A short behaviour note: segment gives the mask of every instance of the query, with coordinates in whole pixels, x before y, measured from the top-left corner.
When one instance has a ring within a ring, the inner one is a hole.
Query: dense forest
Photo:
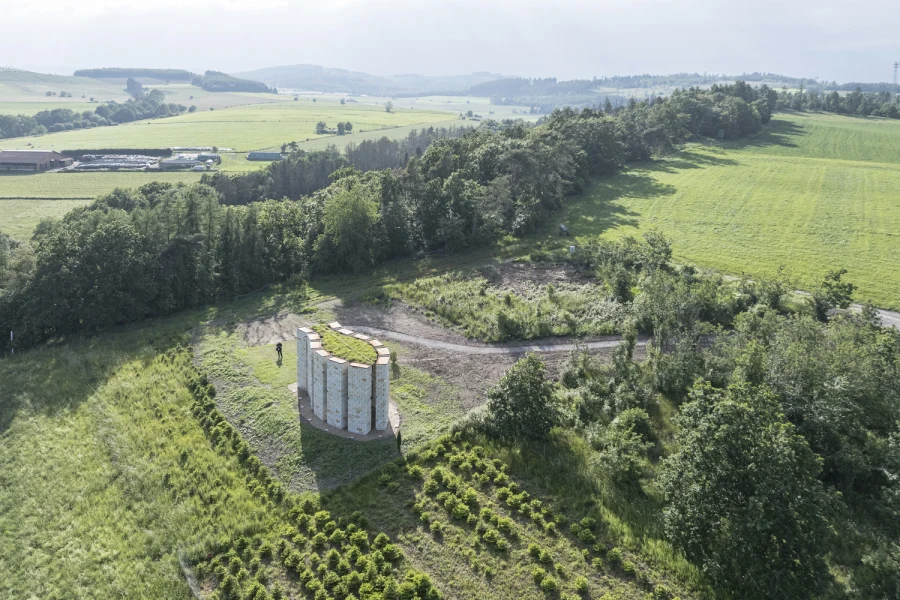
[[[241,205],[272,198],[284,198],[298,200],[330,185],[332,181],[332,174],[341,169],[349,167],[364,171],[399,168],[405,166],[412,156],[420,156],[436,140],[461,136],[473,129],[472,127],[452,127],[446,128],[430,128],[411,131],[405,139],[392,140],[385,137],[348,144],[342,155],[334,146],[324,151],[310,152],[292,152],[287,158],[259,171],[233,175],[223,172],[203,175],[201,182],[215,188],[219,195],[221,203],[227,205]]]
[[[751,599],[846,598],[897,598],[900,591],[900,395],[900,333],[882,326],[873,309],[857,313],[831,310],[849,306],[854,288],[837,272],[829,273],[812,295],[797,300],[782,281],[735,280],[672,264],[669,244],[656,233],[645,240],[594,241],[573,261],[582,273],[608,286],[611,298],[624,292],[628,308],[625,340],[608,361],[598,361],[585,352],[575,354],[560,376],[561,389],[554,390],[538,357],[520,360],[489,394],[488,412],[477,426],[491,436],[511,441],[523,453],[560,445],[562,439],[576,435],[595,451],[594,473],[620,503],[641,508],[713,583],[717,597]],[[652,333],[645,361],[633,361],[637,331]],[[854,589],[848,596],[838,589]]]
[[[197,75],[189,71],[181,69],[128,68],[109,67],[107,68],[82,69],[74,71],[74,76],[94,78],[113,78],[117,79],[130,78],[153,78],[168,81],[190,81]]]
[[[45,133],[114,125],[143,119],[168,117],[181,114],[189,109],[185,105],[164,102],[165,94],[157,89],[147,92],[139,91],[132,100],[122,103],[112,101],[98,105],[94,111],[77,112],[70,109],[61,108],[41,111],[33,116],[19,115],[0,115],[0,139],[45,134]]]
[[[360,271],[389,259],[437,251],[452,252],[487,243],[503,235],[528,233],[561,206],[567,196],[582,191],[592,177],[614,173],[627,161],[645,160],[695,136],[714,135],[721,130],[730,138],[757,132],[770,118],[775,96],[741,82],[708,91],[690,89],[653,102],[634,102],[614,112],[559,110],[535,128],[520,122],[488,123],[459,137],[460,130],[419,134],[404,142],[359,144],[343,156],[335,151],[296,154],[260,173],[208,178],[193,187],[174,187],[154,183],[132,191],[119,190],[58,220],[41,223],[23,257],[12,260],[22,274],[0,299],[0,326],[20,332],[20,344],[28,345],[50,337],[103,327],[168,313],[248,291],[289,277]]]
[[[900,118],[900,95],[888,91],[870,92],[864,92],[858,87],[852,92],[848,94],[841,94],[836,91],[827,93],[805,90],[801,87],[798,91],[781,90],[778,95],[778,106],[783,109],[818,111],[840,114],[864,116],[876,116],[896,119]]]

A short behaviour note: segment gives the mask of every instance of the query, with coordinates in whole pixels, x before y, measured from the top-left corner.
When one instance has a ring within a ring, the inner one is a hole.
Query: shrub
[[[607,554],[607,559],[612,565],[616,565],[622,563],[622,550],[617,547],[613,547]]]
[[[488,529],[483,536],[484,541],[494,546],[500,538],[501,539],[500,535],[498,531],[494,529]]]
[[[321,548],[327,543],[328,539],[325,534],[320,532],[314,535],[311,540],[312,545],[317,548]]]
[[[577,576],[573,583],[576,591],[582,594],[586,593],[588,590],[588,582],[586,578],[582,576]]]
[[[540,582],[540,586],[542,591],[547,594],[552,594],[558,591],[558,583],[556,579],[551,576],[547,576]]]
[[[621,565],[622,571],[626,574],[634,576],[636,572],[635,564],[630,561],[624,560]]]
[[[541,550],[540,546],[534,543],[530,543],[528,549],[529,555],[536,559],[540,556]]]
[[[436,520],[431,523],[430,528],[431,532],[435,533],[436,534],[441,534],[443,531],[443,524],[439,521]]]
[[[531,575],[536,584],[540,584],[546,576],[546,572],[543,568],[537,567],[533,567],[531,571]]]

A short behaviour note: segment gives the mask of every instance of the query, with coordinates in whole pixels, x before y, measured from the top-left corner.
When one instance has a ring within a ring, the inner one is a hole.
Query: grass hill
[[[314,65],[302,64],[267,68],[234,74],[237,76],[261,81],[270,86],[295,90],[325,92],[338,92],[369,95],[422,94],[429,92],[441,92],[464,91],[479,83],[499,79],[500,75],[483,72],[456,76],[440,76],[404,75],[382,76]]]
[[[900,223],[895,191],[900,184],[900,125],[897,121],[818,114],[777,114],[764,132],[743,141],[698,143],[666,159],[637,166],[611,178],[599,180],[585,196],[569,205],[559,217],[577,235],[601,234],[615,238],[655,228],[672,238],[680,259],[735,275],[774,276],[783,265],[783,275],[794,281],[799,289],[812,289],[828,269],[848,268],[848,278],[860,287],[857,297],[885,308],[900,308],[900,246],[896,238]],[[545,239],[555,236],[554,224],[549,224]]]
[[[0,103],[15,102],[85,102],[80,97],[93,98],[101,102],[110,100],[123,101],[129,97],[122,86],[90,78],[44,74],[12,69],[0,69]],[[70,92],[73,97],[64,100],[58,97],[60,91]],[[47,91],[56,92],[57,96],[46,96]]]

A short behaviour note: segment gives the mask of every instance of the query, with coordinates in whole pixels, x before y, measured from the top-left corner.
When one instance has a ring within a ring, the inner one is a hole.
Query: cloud
[[[887,0],[871,0],[866,10],[838,0],[761,0],[751,3],[728,0],[445,0],[155,0],[123,3],[119,0],[44,1],[32,3],[10,3],[0,26],[0,56],[5,64],[137,65],[237,71],[284,64],[311,63],[383,74],[403,73],[448,74],[482,70],[527,76],[586,77],[621,74],[693,71],[737,74],[746,71],[764,71],[841,80],[888,80],[893,61],[900,59],[900,15]]]

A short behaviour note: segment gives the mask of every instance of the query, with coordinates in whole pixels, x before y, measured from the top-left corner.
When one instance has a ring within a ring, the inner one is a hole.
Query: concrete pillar
[[[297,357],[297,383],[298,393],[301,391],[308,391],[308,378],[309,372],[308,357],[309,342],[307,336],[314,331],[307,328],[298,328],[296,331]]]
[[[347,429],[348,391],[348,361],[332,356],[327,361],[327,387],[326,416],[328,425],[341,429]]]
[[[307,391],[309,394],[311,400],[312,397],[312,375],[313,355],[316,350],[322,349],[322,345],[320,340],[320,336],[317,333],[313,332],[307,334],[307,351],[306,355],[307,373]]]
[[[326,364],[331,355],[328,352],[319,348],[313,353],[311,385],[311,390],[310,397],[314,414],[321,420],[325,420],[326,414],[327,373]]]
[[[389,426],[389,376],[390,360],[388,356],[379,356],[375,364],[374,391],[373,395],[375,410],[375,429],[383,431]]]
[[[350,432],[363,435],[368,434],[372,428],[372,394],[373,390],[372,377],[372,366],[360,363],[350,363],[348,373],[348,423],[347,428]]]

